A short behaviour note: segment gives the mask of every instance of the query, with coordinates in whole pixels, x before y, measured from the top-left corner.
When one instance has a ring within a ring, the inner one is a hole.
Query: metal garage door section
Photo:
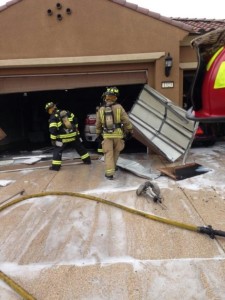
[[[184,160],[192,143],[198,124],[197,122],[186,119],[186,111],[175,105],[168,99],[149,86],[145,85],[137,100],[130,111],[129,116],[135,129],[135,137],[150,148],[166,157],[169,161],[174,162],[184,154]]]

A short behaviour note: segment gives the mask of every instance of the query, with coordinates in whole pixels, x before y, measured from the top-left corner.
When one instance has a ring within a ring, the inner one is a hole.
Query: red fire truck
[[[225,122],[225,28],[212,31],[195,39],[191,43],[193,48],[196,50],[198,59],[198,66],[191,90],[191,97],[192,107],[187,112],[187,118],[198,121],[202,123],[206,123]]]

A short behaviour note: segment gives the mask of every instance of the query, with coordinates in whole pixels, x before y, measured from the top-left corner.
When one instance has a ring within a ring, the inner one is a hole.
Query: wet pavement
[[[195,226],[203,226],[212,225],[214,229],[225,231],[224,217],[225,213],[225,177],[224,173],[225,155],[225,143],[221,142],[210,148],[192,148],[185,163],[196,163],[207,169],[207,173],[181,180],[175,180],[163,174],[154,179],[161,191],[164,207],[142,196],[137,196],[136,189],[147,180],[129,171],[120,168],[116,173],[115,179],[111,181],[104,178],[104,162],[95,156],[91,165],[85,165],[76,157],[68,155],[64,161],[60,172],[47,170],[51,160],[45,159],[32,164],[26,164],[8,157],[0,168],[1,205],[8,206],[1,210],[0,243],[0,270],[20,285],[38,300],[109,299],[130,299],[134,300],[145,299],[224,299],[225,289],[225,237],[217,237],[213,239],[206,235],[153,220],[99,201],[105,199],[117,204],[155,216]],[[121,154],[123,159],[129,159],[136,162],[151,173],[157,174],[159,168],[174,167],[181,165],[182,161],[169,163],[159,155],[142,153]],[[0,280],[0,299],[14,300],[22,298],[6,284]],[[18,198],[18,196],[5,200],[24,189],[25,200],[12,204],[7,204]],[[88,196],[85,198],[75,196],[76,192]],[[87,198],[95,196],[95,200]]]

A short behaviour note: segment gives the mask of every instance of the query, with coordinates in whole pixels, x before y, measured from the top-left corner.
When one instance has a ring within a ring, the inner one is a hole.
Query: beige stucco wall
[[[0,56],[0,60],[13,59],[48,58],[91,56],[105,56],[109,55],[142,53],[161,52],[170,53],[173,58],[173,66],[170,78],[165,77],[164,72],[164,56],[155,61],[146,62],[144,68],[148,71],[149,77],[149,83],[151,85],[176,103],[179,103],[180,59],[180,43],[188,34],[188,32],[165,22],[150,17],[134,10],[112,2],[108,0],[78,0],[80,1],[68,0],[60,1],[62,9],[57,11],[56,4],[59,1],[47,0],[21,0],[21,1],[0,12],[0,27],[5,29],[0,31],[1,47]],[[51,66],[40,69],[36,67],[27,69],[16,69],[15,72],[23,73],[32,72],[48,72],[55,71],[59,72],[85,70],[98,70],[104,67],[97,64],[94,66],[80,66],[72,65],[69,67],[52,68]],[[161,89],[161,81],[174,81],[174,89]],[[5,69],[0,69],[0,74],[12,73],[14,71]],[[133,65],[131,64],[117,67],[125,70]],[[56,16],[59,12],[62,16],[62,21],[58,21]],[[70,8],[73,13],[70,15],[66,14],[66,8]],[[50,9],[53,11],[53,15],[48,17],[47,10]],[[107,65],[107,70],[114,69],[114,65]],[[134,66],[138,68],[137,61]]]
[[[185,46],[181,48],[180,59],[180,63],[183,63],[196,62],[197,58],[197,57],[196,53],[194,49],[190,47],[190,44],[189,46]]]

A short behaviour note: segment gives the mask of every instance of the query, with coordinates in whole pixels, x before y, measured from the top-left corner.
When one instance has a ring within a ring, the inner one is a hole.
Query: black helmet
[[[108,95],[113,95],[117,97],[119,97],[119,91],[117,87],[107,87],[106,90],[107,91],[103,94]]]
[[[48,111],[49,109],[55,106],[56,106],[56,104],[52,102],[48,102],[47,104],[46,102],[45,109],[48,113]]]

